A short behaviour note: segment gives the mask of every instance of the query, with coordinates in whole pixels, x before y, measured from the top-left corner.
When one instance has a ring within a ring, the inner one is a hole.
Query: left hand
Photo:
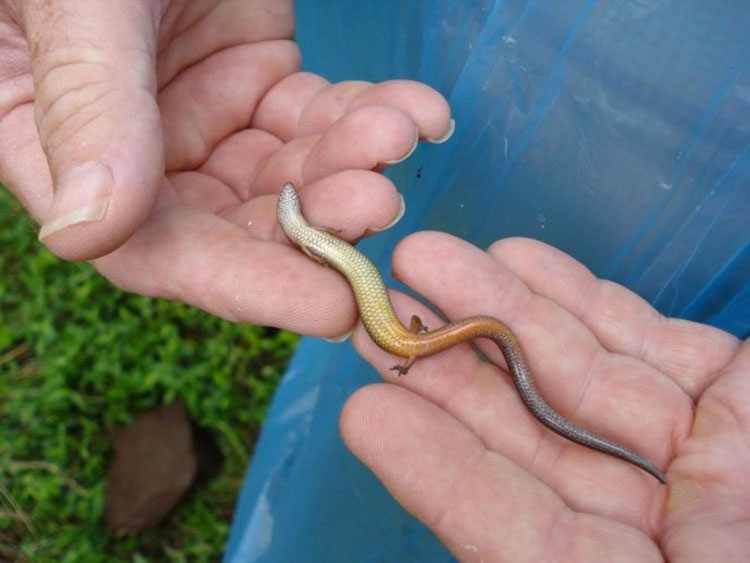
[[[450,110],[442,96],[424,84],[397,80],[376,85],[355,80],[332,85],[318,75],[300,72],[300,54],[294,39],[293,1],[167,0],[0,0],[0,83],[0,177],[42,227],[41,238],[56,255],[69,260],[93,260],[98,270],[122,288],[144,295],[182,300],[230,320],[277,326],[303,333],[332,337],[347,332],[356,317],[356,308],[343,279],[318,267],[288,245],[275,220],[276,194],[285,181],[294,181],[301,189],[309,217],[358,237],[394,222],[403,211],[397,189],[378,171],[410,154],[419,139],[439,139],[451,129]]]

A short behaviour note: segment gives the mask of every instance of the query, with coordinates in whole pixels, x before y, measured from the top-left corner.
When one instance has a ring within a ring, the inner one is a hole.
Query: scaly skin
[[[487,316],[469,317],[428,332],[417,317],[412,317],[410,329],[406,328],[396,316],[383,280],[375,266],[361,253],[351,245],[326,230],[309,225],[303,217],[297,193],[292,183],[286,183],[280,193],[277,210],[277,219],[287,237],[313,259],[333,267],[347,277],[355,296],[362,321],[369,335],[383,350],[406,359],[405,364],[392,367],[403,376],[417,358],[431,355],[475,338],[489,338],[497,344],[505,359],[511,376],[524,403],[540,422],[558,434],[574,442],[622,459],[643,469],[665,484],[666,478],[653,463],[621,445],[596,435],[572,423],[551,408],[538,393],[522,353],[520,344],[510,329],[498,320]]]

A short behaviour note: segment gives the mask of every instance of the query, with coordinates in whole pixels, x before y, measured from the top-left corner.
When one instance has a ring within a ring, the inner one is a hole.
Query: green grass
[[[5,188],[0,187],[0,468],[0,560],[61,561],[216,561],[223,550],[238,490],[271,395],[298,338],[286,332],[229,323],[179,303],[142,298],[117,290],[87,265],[60,262],[36,240],[36,228]],[[106,471],[111,454],[107,429],[116,424],[127,423],[134,411],[177,400],[183,400],[195,422],[212,432],[225,458],[221,473],[195,491],[158,529],[125,536],[109,532],[102,523]]]

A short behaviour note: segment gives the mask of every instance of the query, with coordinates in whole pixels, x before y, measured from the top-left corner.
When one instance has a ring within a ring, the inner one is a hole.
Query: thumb
[[[156,32],[160,16],[154,2],[135,0],[33,0],[23,3],[22,14],[29,44],[35,89],[35,114],[41,144],[47,158],[54,185],[54,196],[43,218],[39,237],[55,254],[70,260],[92,259],[110,252],[120,246],[146,218],[152,207],[164,172],[164,160],[159,113],[156,98],[155,58]]]

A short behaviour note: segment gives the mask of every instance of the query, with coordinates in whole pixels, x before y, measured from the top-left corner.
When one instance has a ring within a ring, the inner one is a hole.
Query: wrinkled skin
[[[450,132],[450,111],[443,97],[424,85],[400,80],[376,85],[353,81],[332,85],[319,76],[299,72],[300,54],[295,43],[292,1],[0,0],[0,177],[43,228],[43,242],[64,259],[90,261],[118,286],[141,294],[179,299],[231,320],[284,327],[301,333],[332,337],[351,330],[357,311],[344,279],[288,246],[274,220],[275,194],[287,179],[301,186],[305,213],[313,223],[334,228],[350,240],[388,226],[404,212],[397,191],[378,171],[410,154],[417,139],[438,140]],[[543,429],[523,408],[505,373],[463,346],[419,362],[399,382],[366,387],[352,396],[342,414],[341,429],[347,445],[372,469],[405,508],[429,525],[461,560],[493,561],[671,561],[742,560],[750,550],[749,508],[750,354],[747,344],[711,327],[662,318],[628,290],[595,278],[573,259],[541,243],[520,239],[501,240],[485,252],[441,233],[419,233],[401,242],[394,257],[394,272],[453,319],[479,313],[497,316],[517,331],[542,392],[565,417],[630,446],[667,469],[668,487],[622,461],[573,445]],[[376,348],[357,323],[353,343],[391,382],[393,359]],[[431,328],[440,322],[410,298],[394,295],[403,319],[417,312]],[[466,291],[466,272],[471,272],[472,291]],[[502,364],[490,347],[484,351]]]
[[[398,501],[432,529],[461,561],[708,561],[745,561],[750,550],[750,483],[746,477],[750,459],[750,345],[712,327],[661,316],[632,292],[611,282],[598,279],[573,258],[539,241],[504,238],[485,252],[444,233],[424,232],[409,236],[395,248],[393,274],[438,307],[451,320],[482,313],[507,321],[521,342],[539,390],[562,415],[595,432],[631,447],[667,471],[668,486],[632,465],[572,443],[547,430],[526,411],[506,371],[480,359],[468,344],[416,362],[407,376],[399,378],[390,369],[395,359],[376,347],[359,323],[351,336],[358,351],[377,368],[387,382],[358,390],[349,400],[341,416],[341,432],[349,448],[376,473]],[[442,322],[416,300],[394,291],[394,306],[403,320],[416,313],[431,330]],[[503,361],[495,345],[480,341],[483,352],[502,367]]]
[[[45,236],[44,242],[62,258],[95,260],[96,267],[118,286],[141,294],[181,299],[229,319],[285,327],[299,332],[333,335],[352,323],[355,313],[341,295],[341,282],[310,267],[298,271],[299,254],[288,246],[274,219],[275,195],[287,179],[306,187],[306,204],[314,217],[355,237],[389,224],[401,214],[401,200],[394,186],[375,170],[409,155],[418,138],[439,139],[451,128],[448,103],[432,89],[414,82],[396,81],[377,85],[356,81],[332,85],[319,76],[299,72],[300,54],[294,40],[293,2],[198,1],[182,2],[71,0],[63,2],[4,2],[0,11],[5,48],[0,62],[3,98],[0,114],[0,179],[13,191],[40,224],[52,223],[59,212],[72,210],[61,184],[72,175],[81,199],[99,205],[106,177],[113,177],[105,219],[81,222]],[[112,173],[96,172],[92,181],[75,174],[89,163],[105,163]],[[311,287],[325,288],[325,300],[311,303]],[[62,178],[53,190],[51,178]]]

